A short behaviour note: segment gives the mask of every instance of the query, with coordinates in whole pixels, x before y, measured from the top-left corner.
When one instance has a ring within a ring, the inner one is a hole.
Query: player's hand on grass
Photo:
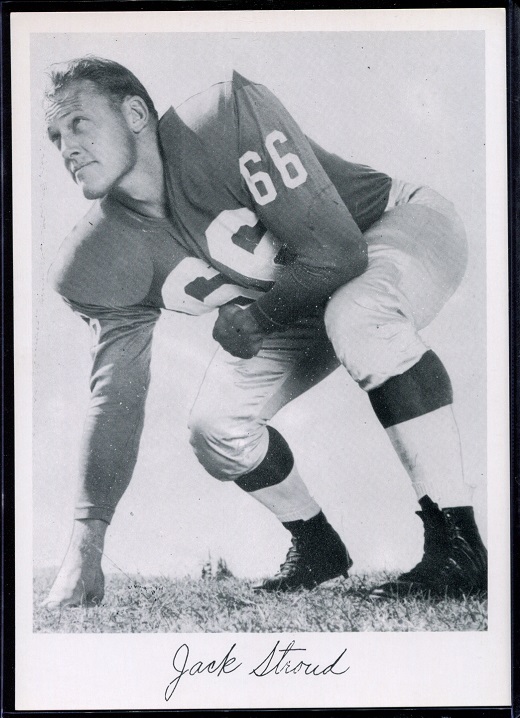
[[[228,352],[234,356],[246,359],[251,358],[259,352],[262,345],[264,334],[251,312],[231,304],[220,308],[218,317],[213,330],[213,338]]]

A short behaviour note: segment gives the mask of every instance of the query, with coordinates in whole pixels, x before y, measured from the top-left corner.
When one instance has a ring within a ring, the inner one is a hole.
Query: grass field
[[[144,632],[152,633],[235,632],[348,632],[373,631],[487,631],[487,600],[482,597],[463,597],[458,599],[430,600],[411,597],[380,601],[369,600],[367,593],[370,589],[388,578],[388,574],[375,574],[331,581],[311,591],[300,591],[288,594],[253,593],[249,582],[231,577],[214,577],[178,579],[108,576],[104,602],[98,607],[67,608],[61,611],[50,611],[39,606],[51,585],[52,575],[42,574],[35,579],[34,632],[88,633],[113,632],[127,633]]]

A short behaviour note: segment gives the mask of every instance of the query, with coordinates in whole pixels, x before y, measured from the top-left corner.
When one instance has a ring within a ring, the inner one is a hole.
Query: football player
[[[206,374],[190,418],[191,441],[199,461],[216,479],[231,480],[272,511],[292,535],[292,546],[278,574],[257,584],[257,590],[282,591],[308,588],[349,572],[352,562],[346,548],[303,483],[286,440],[268,422],[278,409],[325,377],[341,363],[369,397],[376,414],[410,476],[419,501],[425,532],[424,558],[413,570],[372,591],[379,598],[402,592],[443,594],[485,589],[487,578],[487,556],[474,519],[470,491],[463,476],[459,438],[453,413],[451,382],[441,361],[417,333],[433,319],[460,283],[466,264],[465,232],[451,204],[429,188],[411,186],[367,167],[346,162],[308,139],[272,92],[234,73],[232,81],[215,85],[158,119],[152,100],[135,76],[116,62],[88,56],[54,69],[47,99],[48,133],[84,196],[97,202],[65,241],[50,273],[53,285],[69,305],[91,326],[94,338],[90,404],[85,425],[76,518],[70,548],[45,604],[50,607],[99,602],[103,596],[102,550],[105,533],[118,502],[131,479],[143,426],[153,330],[162,309],[198,314],[220,308],[212,335],[221,345]]]

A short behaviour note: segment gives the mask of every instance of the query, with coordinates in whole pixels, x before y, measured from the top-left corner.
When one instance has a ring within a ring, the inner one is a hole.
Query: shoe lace
[[[408,580],[417,579],[445,576],[454,572],[458,573],[465,570],[461,567],[468,564],[475,566],[479,559],[464,537],[459,527],[449,517],[445,517],[443,524],[442,531],[436,532],[427,529],[425,533],[424,552],[423,558],[417,565],[404,575]]]
[[[302,553],[298,538],[292,537],[292,544],[287,553],[286,557],[279,570],[278,575],[286,577],[291,575],[300,566],[302,559]]]
[[[448,528],[445,521],[441,521],[444,525],[431,526],[425,523],[425,530],[423,556],[420,562],[401,577],[408,580],[415,579],[421,579],[432,576],[449,569],[449,556],[447,548],[449,541],[446,529]]]

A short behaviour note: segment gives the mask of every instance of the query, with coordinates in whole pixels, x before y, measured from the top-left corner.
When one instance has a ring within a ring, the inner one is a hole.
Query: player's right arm
[[[141,307],[137,309],[109,310],[82,306],[69,302],[73,308],[90,326],[92,338],[91,354],[90,395],[82,437],[79,467],[79,494],[75,518],[97,518],[109,522],[119,500],[130,482],[135,466],[144,421],[145,405],[150,379],[150,366],[153,331],[160,313],[157,309]]]
[[[109,522],[116,506],[131,478],[135,464],[143,425],[146,398],[150,379],[150,364],[153,329],[160,314],[159,308],[144,306],[143,299],[148,294],[153,274],[152,261],[138,232],[132,232],[109,207],[96,205],[65,240],[51,269],[49,278],[51,285],[74,311],[90,325],[92,339],[91,354],[90,396],[83,433],[79,469],[79,498],[77,508],[77,518],[101,519]]]

